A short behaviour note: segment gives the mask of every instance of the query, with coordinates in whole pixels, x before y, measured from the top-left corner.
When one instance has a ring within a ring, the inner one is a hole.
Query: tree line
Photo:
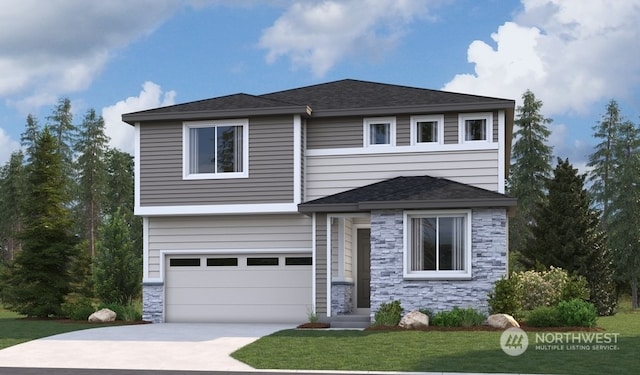
[[[623,117],[617,100],[611,100],[601,118],[593,127],[593,136],[598,142],[588,159],[588,173],[580,174],[567,159],[558,158],[553,168],[553,150],[548,144],[550,132],[547,126],[553,121],[541,114],[542,102],[528,89],[523,95],[523,105],[517,107],[510,173],[507,183],[507,193],[519,199],[516,214],[509,220],[510,270],[538,270],[559,267],[586,278],[590,288],[590,300],[596,307],[600,315],[613,315],[620,293],[631,293],[633,309],[638,309],[638,281],[640,277],[640,126]]]
[[[109,147],[103,118],[93,109],[86,111],[79,125],[74,123],[71,104],[69,98],[61,98],[42,127],[33,115],[27,116],[25,129],[21,136],[22,150],[14,152],[7,163],[0,169],[0,302],[6,307],[29,316],[44,317],[62,315],[61,305],[79,298],[94,298],[104,303],[129,303],[140,295],[142,270],[142,220],[134,216],[134,163],[131,154]]]

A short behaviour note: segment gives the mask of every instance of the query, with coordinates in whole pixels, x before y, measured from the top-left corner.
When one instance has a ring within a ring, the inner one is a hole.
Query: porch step
[[[330,318],[330,324],[331,328],[368,328],[371,324],[369,315],[338,315]]]

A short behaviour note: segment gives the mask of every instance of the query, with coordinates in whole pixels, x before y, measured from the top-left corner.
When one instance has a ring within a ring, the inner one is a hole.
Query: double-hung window
[[[421,212],[405,213],[405,235],[404,274],[405,278],[430,279],[471,279],[471,214],[467,211],[444,211],[442,212]]]
[[[474,142],[492,142],[493,136],[493,117],[491,113],[467,113],[459,115],[459,136],[463,143]]]
[[[396,123],[395,118],[364,118],[364,147],[377,146],[395,146],[395,141]]]
[[[184,179],[231,178],[237,178],[248,177],[248,120],[232,120],[225,121],[188,122],[184,124],[183,138],[184,160]]]
[[[411,116],[411,145],[417,145],[442,144],[444,136],[444,115],[430,115],[428,116]]]

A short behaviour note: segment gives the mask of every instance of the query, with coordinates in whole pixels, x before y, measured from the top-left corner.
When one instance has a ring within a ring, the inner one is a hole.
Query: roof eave
[[[122,121],[134,126],[136,122],[176,120],[186,121],[195,120],[230,118],[236,118],[256,116],[293,115],[297,114],[307,116],[311,115],[312,109],[308,106],[285,106],[281,107],[259,108],[245,108],[218,110],[170,112],[151,112],[147,113],[141,112],[125,114],[122,115]]]
[[[383,115],[392,113],[397,114],[435,112],[449,112],[472,111],[481,111],[503,109],[508,110],[514,108],[515,102],[511,100],[500,101],[468,103],[432,104],[404,106],[394,106],[376,107],[358,108],[336,109],[315,109],[313,112],[313,117],[359,116],[370,116]]]
[[[518,199],[509,197],[500,197],[502,198],[484,199],[467,199],[435,200],[416,200],[394,201],[366,201],[355,203],[325,204],[302,204],[298,206],[298,211],[305,214],[316,213],[330,213],[361,212],[374,210],[397,209],[449,209],[472,208],[504,207],[506,208],[515,207]]]
[[[357,203],[328,204],[322,204],[304,203],[299,205],[298,206],[298,212],[301,213],[306,214],[330,212],[335,213],[355,212],[362,211],[359,207]]]

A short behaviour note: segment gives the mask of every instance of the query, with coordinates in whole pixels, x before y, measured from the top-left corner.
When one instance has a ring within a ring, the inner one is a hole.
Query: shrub
[[[93,304],[92,300],[88,298],[81,297],[73,301],[68,301],[62,304],[61,307],[62,313],[64,317],[74,320],[87,320],[91,314],[96,311]]]
[[[566,326],[572,326],[592,327],[596,326],[597,314],[596,307],[592,304],[579,299],[574,299],[569,301],[561,301],[556,307],[557,312],[562,323]]]
[[[125,305],[116,303],[102,303],[99,305],[99,309],[106,308],[111,310],[116,313],[116,320],[129,321],[138,321],[142,320],[142,316],[138,306],[134,304],[129,304]]]
[[[527,325],[534,327],[558,327],[563,325],[559,316],[558,311],[555,307],[547,306],[540,306],[526,313],[526,321]]]
[[[491,314],[503,313],[511,315],[517,319],[521,317],[522,303],[522,291],[517,274],[513,273],[512,272],[511,277],[503,277],[496,282],[493,291],[489,293],[488,298],[489,309]]]
[[[400,302],[396,300],[389,303],[383,303],[380,307],[376,312],[374,316],[374,325],[393,326],[397,326],[401,319],[403,309],[402,308]]]
[[[433,311],[431,309],[427,308],[422,308],[418,310],[418,311],[424,314],[431,319],[434,315]]]
[[[472,308],[462,309],[455,307],[450,311],[437,312],[430,321],[430,324],[434,326],[449,327],[469,327],[482,325],[486,317]]]

